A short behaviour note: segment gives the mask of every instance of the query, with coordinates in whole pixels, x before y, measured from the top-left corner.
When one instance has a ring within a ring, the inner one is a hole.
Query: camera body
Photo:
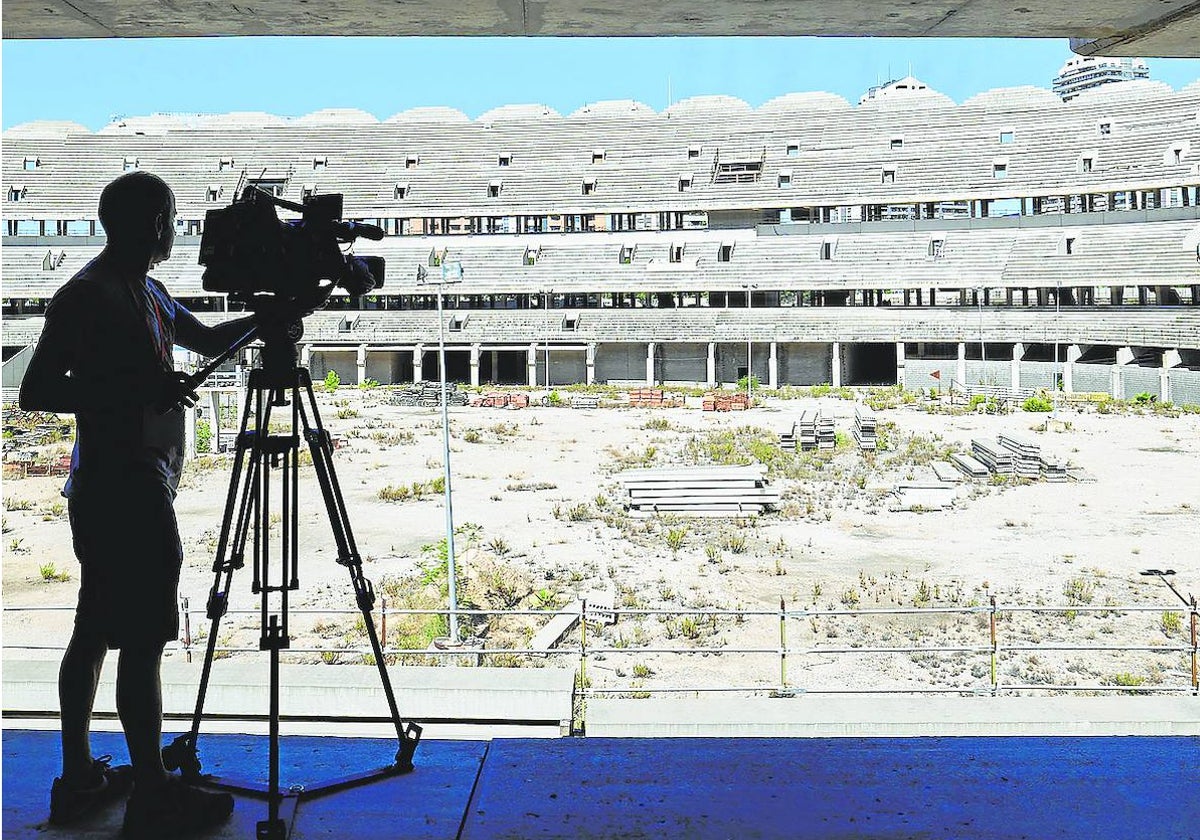
[[[384,285],[384,260],[380,257],[362,257],[344,254],[341,246],[359,237],[382,239],[383,231],[375,226],[341,221],[343,195],[327,194],[308,197],[299,205],[279,199],[251,185],[228,207],[208,211],[200,246],[199,263],[205,266],[202,283],[206,291],[228,294],[232,300],[244,303],[252,308],[270,298],[270,305],[294,304],[303,309],[319,308],[337,286],[354,296],[362,295]],[[276,206],[300,211],[302,219],[283,222],[278,217]]]

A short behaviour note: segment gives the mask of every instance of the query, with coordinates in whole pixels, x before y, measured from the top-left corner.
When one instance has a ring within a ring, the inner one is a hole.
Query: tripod
[[[374,587],[364,575],[333,464],[331,438],[321,423],[309,370],[296,364],[296,343],[303,331],[299,322],[259,330],[264,342],[260,365],[251,370],[213,569],[215,577],[205,610],[211,624],[191,728],[162,751],[167,770],[179,769],[185,778],[211,786],[268,798],[268,819],[257,823],[257,840],[285,840],[287,828],[279,813],[286,797],[294,808],[300,797],[312,798],[369,781],[412,771],[412,759],[422,731],[418,724],[401,720],[371,612],[375,602]],[[337,549],[337,562],[348,569],[399,742],[394,764],[365,773],[291,791],[285,795],[279,788],[279,653],[290,646],[288,618],[289,593],[298,589],[299,461],[301,438],[308,446]],[[248,542],[253,569],[252,592],[260,596],[261,648],[270,654],[269,775],[267,786],[202,775],[197,742],[221,619],[227,612],[233,573],[245,565]],[[290,416],[290,425],[284,433],[270,432],[274,408],[283,408]],[[271,489],[275,473],[279,473],[278,528],[273,525]],[[276,567],[270,562],[278,533],[279,560]]]

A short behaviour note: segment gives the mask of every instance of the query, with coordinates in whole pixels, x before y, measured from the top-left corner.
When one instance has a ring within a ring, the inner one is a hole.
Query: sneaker
[[[173,840],[179,836],[213,827],[227,820],[233,811],[234,799],[229,793],[208,792],[188,785],[178,777],[172,775],[164,787],[151,789],[142,794],[135,789],[126,806],[123,827],[124,836],[133,840]]]
[[[109,766],[113,756],[106,755],[94,760],[89,780],[82,786],[67,785],[61,777],[55,778],[51,789],[49,822],[54,825],[65,825],[75,822],[128,795],[132,787],[132,769],[129,765]]]

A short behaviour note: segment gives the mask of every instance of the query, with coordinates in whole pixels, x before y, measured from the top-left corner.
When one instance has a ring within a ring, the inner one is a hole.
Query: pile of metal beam
[[[1015,465],[1012,451],[993,440],[981,439],[972,439],[972,455],[991,472],[1003,475],[1015,475]]]
[[[857,404],[855,410],[855,422],[853,431],[854,437],[860,449],[868,451],[875,451],[877,444],[877,439],[876,435],[877,425],[875,414],[871,408],[863,404]]]
[[[1041,461],[1040,444],[1008,433],[1001,433],[998,437],[998,443],[1013,453],[1014,473],[1021,478],[1033,481],[1039,480],[1041,473]]]
[[[951,455],[951,461],[957,469],[969,477],[974,478],[986,478],[989,473],[988,468],[978,460],[968,455],[959,453],[955,453]]]
[[[623,472],[617,476],[625,496],[624,503],[631,517],[646,518],[662,513],[690,517],[735,517],[760,514],[780,503],[780,492],[768,484],[765,464],[745,466],[720,466],[685,468],[638,469]]]

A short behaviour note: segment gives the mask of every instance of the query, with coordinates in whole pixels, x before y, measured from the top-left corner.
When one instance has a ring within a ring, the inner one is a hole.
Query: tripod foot
[[[286,840],[286,823],[281,819],[259,821],[256,825],[256,840]]]
[[[201,763],[198,756],[197,743],[198,732],[189,732],[179,736],[168,746],[162,749],[162,758],[165,769],[172,771],[179,770],[184,779],[198,779],[201,775]]]

